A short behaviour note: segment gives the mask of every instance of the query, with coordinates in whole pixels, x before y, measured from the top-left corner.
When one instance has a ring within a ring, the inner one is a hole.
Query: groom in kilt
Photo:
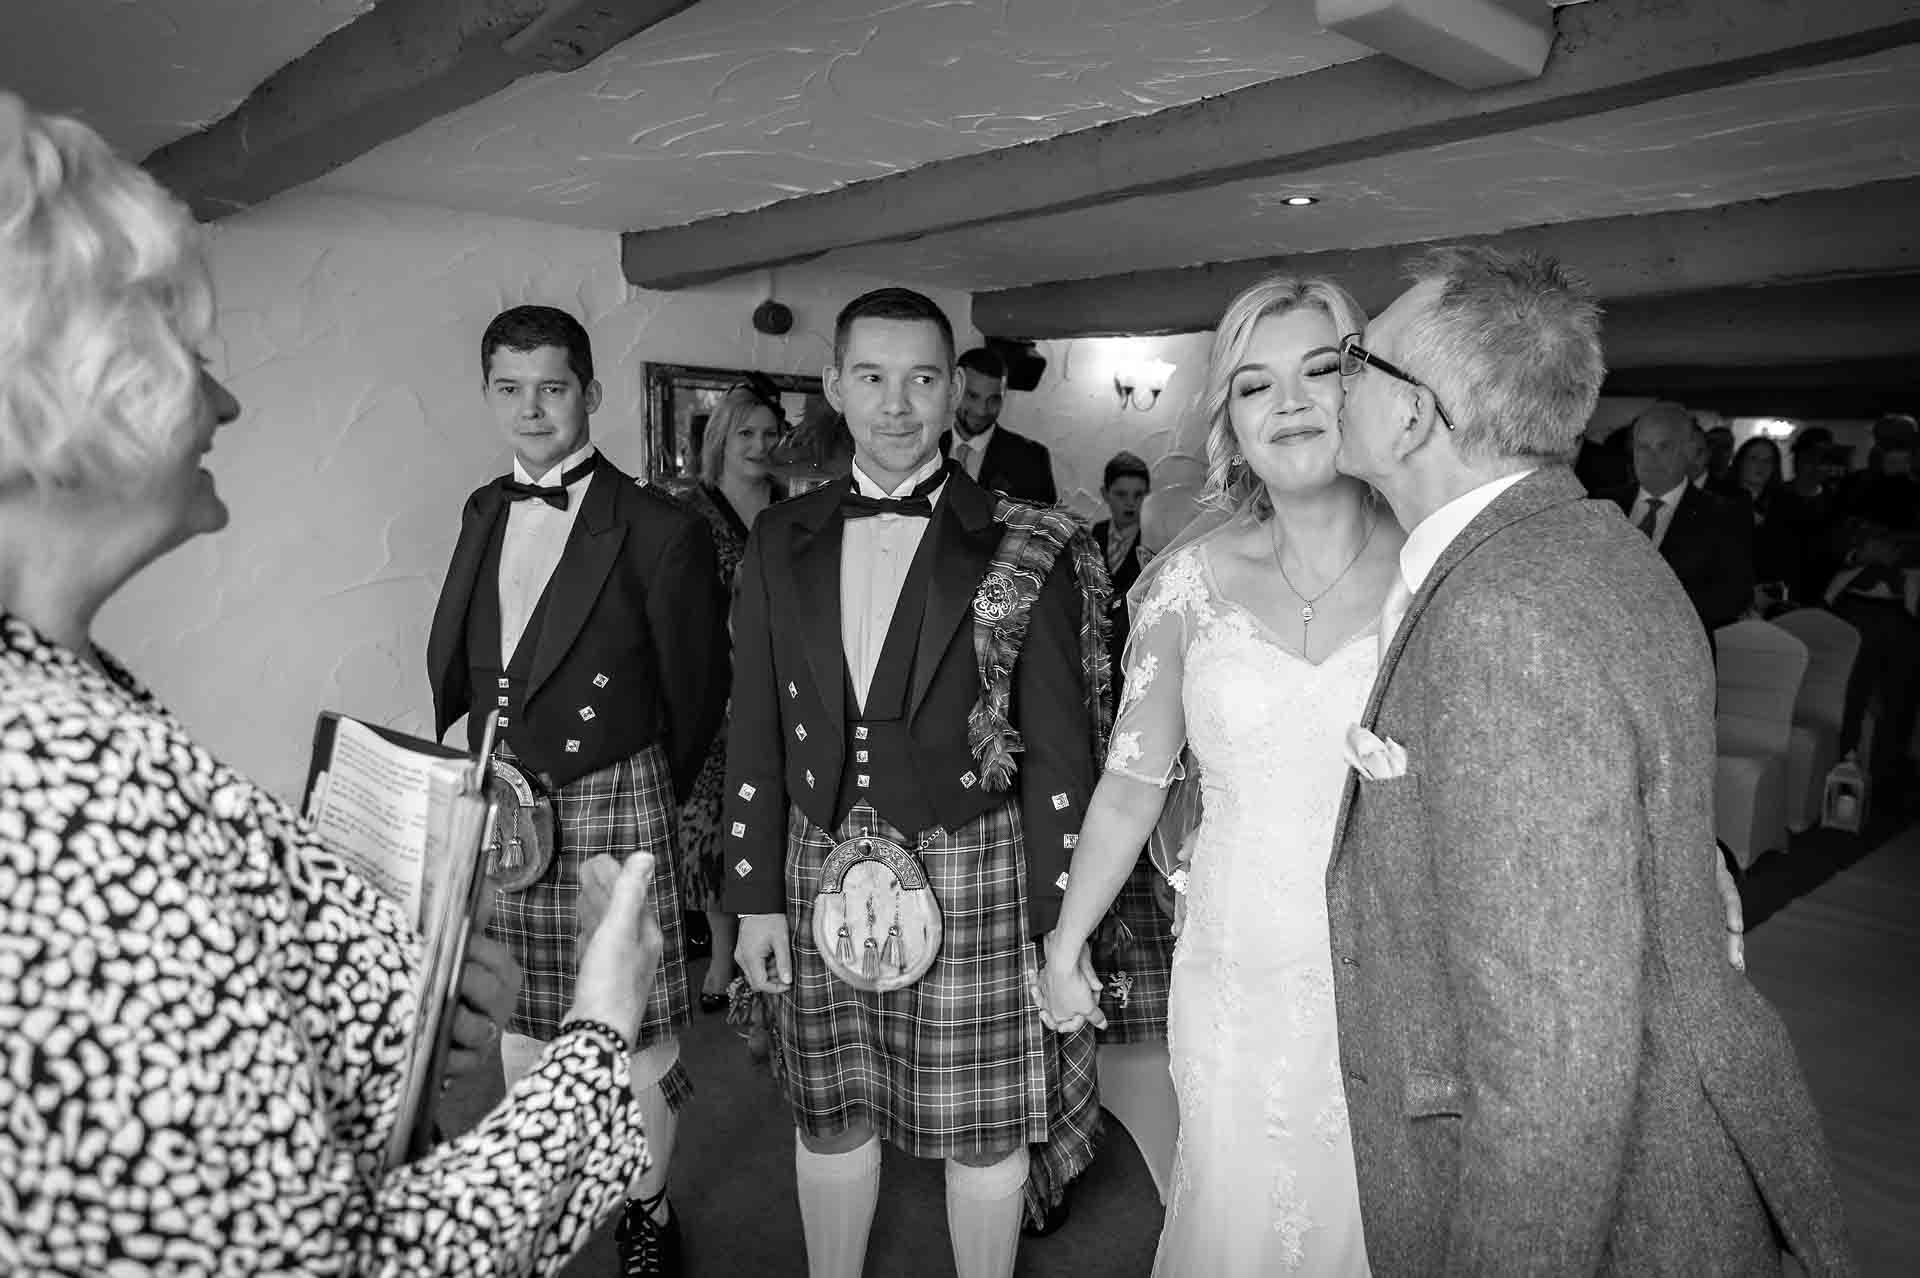
[[[1096,779],[1097,706],[1105,679],[1102,610],[1084,605],[1106,589],[1096,550],[1060,516],[994,497],[944,461],[937,446],[962,388],[948,318],[923,295],[889,287],[858,297],[840,313],[824,390],[856,442],[852,476],[768,509],[757,522],[746,551],[734,611],[734,680],[722,838],[729,872],[725,908],[742,916],[736,956],[753,988],[771,996],[782,1073],[797,1128],[796,1180],[812,1278],[859,1278],[878,1197],[881,1140],[913,1156],[945,1159],[949,1228],[959,1278],[1011,1275],[1024,1212],[1040,1216],[1089,1159],[1098,1118],[1092,1033],[1056,1036],[1044,1029],[1027,990],[1038,939],[1052,929],[1083,811]],[[851,891],[838,892],[847,858],[884,845],[902,890],[882,903],[897,927],[863,934]],[[1010,530],[1047,525],[1058,553],[1024,574],[1004,567]],[[915,930],[927,911],[938,929]]]

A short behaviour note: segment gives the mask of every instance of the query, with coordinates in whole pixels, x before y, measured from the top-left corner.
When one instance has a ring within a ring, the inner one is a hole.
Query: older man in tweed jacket
[[[1353,768],[1327,880],[1341,1047],[1370,1263],[1376,1275],[1778,1274],[1785,1248],[1811,1273],[1847,1273],[1850,1264],[1823,1138],[1789,1040],[1774,1013],[1724,957],[1724,916],[1715,886],[1713,677],[1705,638],[1674,574],[1612,504],[1589,502],[1568,468],[1603,378],[1596,307],[1582,287],[1549,261],[1451,249],[1421,265],[1414,286],[1344,349],[1343,469],[1377,484],[1410,534],[1383,626],[1384,659],[1364,720],[1349,735]]]

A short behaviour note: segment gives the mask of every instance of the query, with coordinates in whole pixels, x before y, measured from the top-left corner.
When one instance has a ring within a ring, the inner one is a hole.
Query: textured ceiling
[[[97,129],[120,152],[134,159],[225,116],[262,81],[336,29],[374,7],[377,0],[4,0],[4,33],[0,37],[0,86],[22,95],[37,109],[76,115]]]
[[[377,149],[324,179],[327,185],[369,194],[613,231],[677,224],[901,171],[935,160],[1039,140],[1367,55],[1364,47],[1318,29],[1311,0],[704,0],[572,74],[534,77]]]
[[[1483,138],[1377,160],[1304,172],[1291,181],[1257,180],[923,238],[912,243],[861,248],[829,256],[825,262],[868,273],[976,289],[1302,252],[1365,247],[1494,232],[1520,226],[1701,207],[1920,173],[1920,46],[1910,46],[1868,58],[1787,74],[1543,128]],[[1292,194],[1315,194],[1322,202],[1302,209],[1280,202]]]

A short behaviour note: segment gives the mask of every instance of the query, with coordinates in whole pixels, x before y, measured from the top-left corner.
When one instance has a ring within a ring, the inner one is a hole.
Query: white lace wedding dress
[[[1280,646],[1263,621],[1218,591],[1203,540],[1175,553],[1149,591],[1132,628],[1125,687],[1106,768],[1155,785],[1168,784],[1184,744],[1190,744],[1201,766],[1204,813],[1189,869],[1186,922],[1174,956],[1169,1024],[1171,1067],[1181,1110],[1176,1162],[1154,1273],[1165,1278],[1245,1278],[1291,1272],[1317,1276],[1365,1275],[1367,1267],[1338,1050],[1324,880],[1345,775],[1344,732],[1362,713],[1377,665],[1377,634],[1370,628],[1316,666]]]

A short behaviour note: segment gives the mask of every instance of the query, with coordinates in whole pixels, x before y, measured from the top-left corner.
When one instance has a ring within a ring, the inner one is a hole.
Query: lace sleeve
[[[1178,762],[1186,740],[1183,700],[1183,672],[1185,651],[1196,612],[1206,606],[1206,589],[1196,548],[1188,548],[1162,570],[1142,601],[1128,638],[1124,667],[1124,686],[1105,767],[1107,771],[1163,788],[1178,778]]]

